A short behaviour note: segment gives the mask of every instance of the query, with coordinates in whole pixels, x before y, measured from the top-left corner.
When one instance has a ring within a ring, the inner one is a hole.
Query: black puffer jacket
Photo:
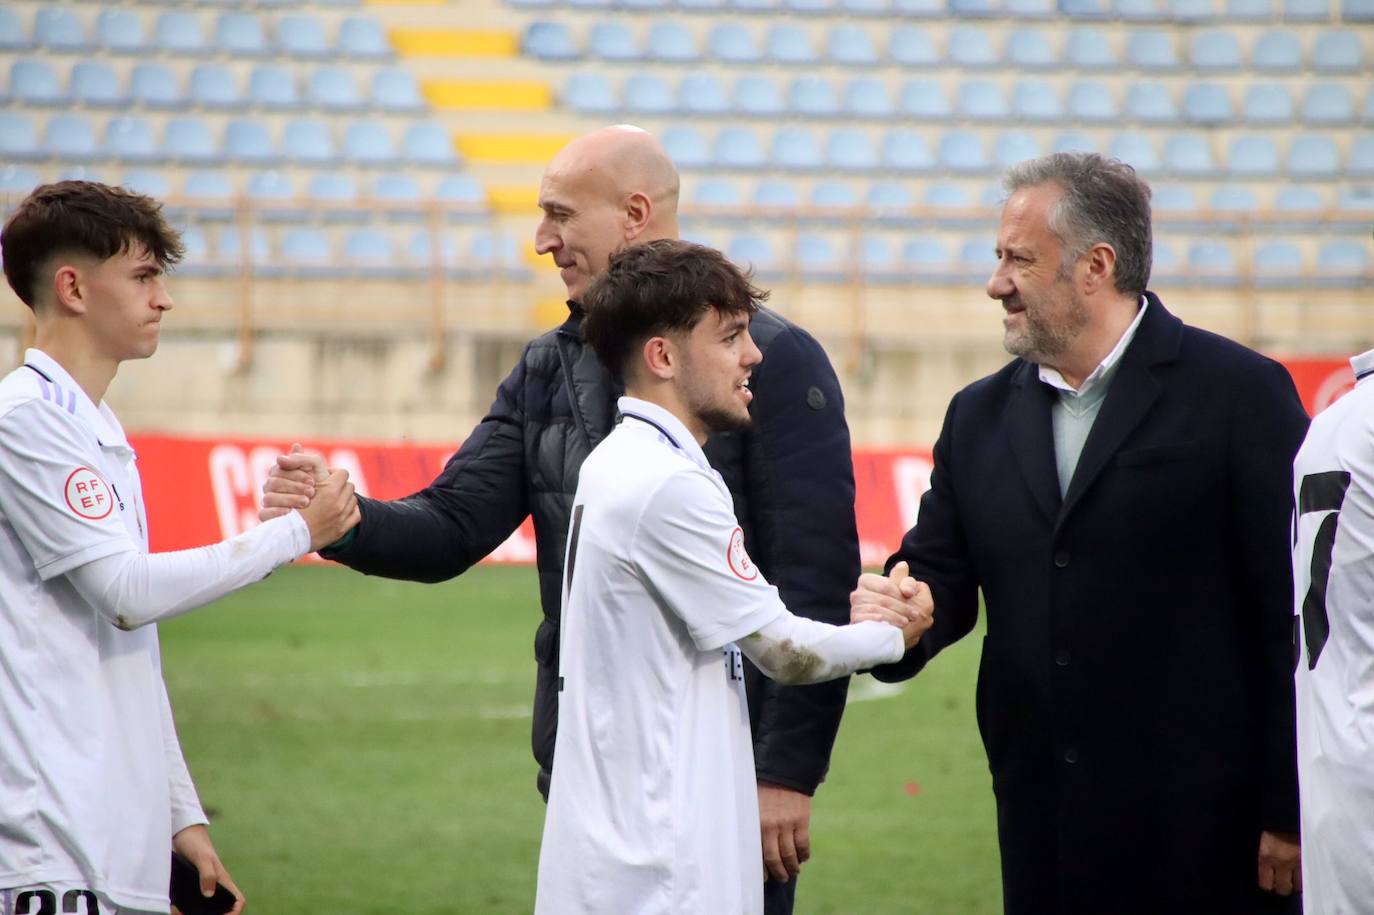
[[[502,383],[490,411],[431,485],[412,496],[389,502],[361,499],[362,522],[354,541],[327,556],[367,574],[417,581],[439,581],[458,575],[502,543],[528,515],[533,515],[543,616],[534,640],[538,671],[531,744],[541,768],[539,786],[546,794],[557,720],[558,630],[567,529],[581,463],[614,426],[617,385],[580,336],[581,311],[575,304],[565,324],[529,343],[518,365]],[[848,621],[848,594],[860,573],[851,449],[839,384],[823,349],[809,334],[772,312],[761,311],[750,329],[765,358],[752,375],[754,426],[747,432],[716,435],[704,449],[732,492],[749,554],[794,613],[834,623]],[[751,668],[747,680],[758,778],[811,793],[823,778],[843,710],[847,681],[804,687],[779,687]]]

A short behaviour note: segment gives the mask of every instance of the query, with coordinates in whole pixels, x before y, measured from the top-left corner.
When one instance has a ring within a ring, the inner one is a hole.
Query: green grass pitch
[[[529,747],[534,628],[539,615],[535,573],[527,568],[482,567],[441,586],[374,580],[337,567],[283,569],[268,581],[161,627],[165,671],[186,756],[211,817],[218,849],[258,915],[328,912],[346,915],[520,915],[531,911],[543,811]],[[813,860],[803,869],[798,915],[976,915],[1001,911],[991,784],[975,725],[972,702],[979,639],[972,636],[950,650],[917,679],[896,689],[856,677],[828,779],[813,804]]]

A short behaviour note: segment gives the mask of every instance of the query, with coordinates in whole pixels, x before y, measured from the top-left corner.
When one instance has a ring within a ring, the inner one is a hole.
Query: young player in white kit
[[[90,182],[64,182],[38,188],[16,208],[0,235],[6,279],[36,316],[37,336],[22,365],[0,381],[0,914],[51,912],[168,912],[169,867],[173,848],[197,866],[203,894],[210,895],[218,881],[233,891],[240,912],[244,901],[216,854],[178,742],[162,677],[155,622],[207,603],[338,537],[357,522],[356,502],[343,473],[320,485],[328,499],[217,545],[150,556],[142,492],[133,450],[103,396],[121,361],[151,356],[158,343],[159,321],[172,305],[161,275],[182,256],[180,241],[151,199]]]
[[[1295,611],[1301,619],[1296,680],[1304,910],[1309,915],[1360,915],[1374,908],[1374,376],[1374,350],[1350,360],[1358,380],[1354,389],[1315,417],[1295,461],[1295,538],[1294,553]]]
[[[747,327],[762,295],[717,251],[678,241],[657,241],[618,253],[584,298],[586,340],[627,386],[618,406],[623,420],[581,467],[568,542],[560,646],[561,691],[554,767],[540,859],[536,906],[537,915],[670,915],[754,915],[762,911],[762,870],[756,782],[744,690],[741,650],[767,675],[788,683],[820,682],[900,657],[931,624],[928,591],[911,598],[905,629],[873,620],[839,628],[792,615],[748,558],[728,490],[701,452],[707,435],[748,425],[749,371],[762,360]]]

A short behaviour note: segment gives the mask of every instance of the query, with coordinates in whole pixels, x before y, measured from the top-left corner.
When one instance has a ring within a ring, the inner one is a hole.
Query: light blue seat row
[[[326,111],[362,111],[371,109],[400,113],[422,112],[428,108],[412,75],[404,68],[388,66],[375,70],[364,92],[351,67],[331,65],[317,67],[305,78],[303,89],[293,71],[276,64],[256,64],[244,86],[226,64],[206,63],[196,65],[184,85],[172,67],[158,62],[142,62],[133,67],[125,84],[109,64],[101,60],[84,60],[74,64],[64,86],[62,67],[37,58],[20,58],[11,63],[9,83],[10,100],[28,105],[63,106],[75,103],[99,107],[120,107],[133,104],[151,108],[178,109],[193,107],[220,110],[313,108]]]
[[[511,7],[536,10],[566,9],[701,12],[731,11],[753,13],[836,14],[941,18],[948,16],[1014,18],[1043,18],[1061,14],[1076,19],[1107,19],[1192,23],[1233,20],[1250,21],[1281,19],[1300,22],[1329,21],[1335,19],[1338,8],[1344,20],[1374,20],[1374,5],[1368,0],[1250,0],[506,0]]]

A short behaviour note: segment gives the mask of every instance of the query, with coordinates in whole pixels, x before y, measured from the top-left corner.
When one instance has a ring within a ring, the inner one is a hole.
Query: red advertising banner
[[[1310,414],[1314,415],[1324,409],[1354,386],[1355,380],[1348,358],[1323,357],[1319,358],[1285,358],[1281,360],[1292,376],[1305,406]]]
[[[262,484],[278,455],[289,449],[289,442],[234,438],[202,439],[145,435],[132,437],[145,492],[153,551],[166,551],[200,546],[230,537],[256,525]],[[928,450],[861,450],[855,453],[859,532],[864,565],[878,566],[894,551],[903,533],[914,524],[920,496],[928,486],[931,466]],[[305,442],[306,449],[322,453],[330,466],[347,469],[360,494],[388,500],[422,489],[439,473],[453,449],[441,446],[347,442]],[[536,555],[532,523],[528,519],[488,560],[505,563],[533,563]]]

